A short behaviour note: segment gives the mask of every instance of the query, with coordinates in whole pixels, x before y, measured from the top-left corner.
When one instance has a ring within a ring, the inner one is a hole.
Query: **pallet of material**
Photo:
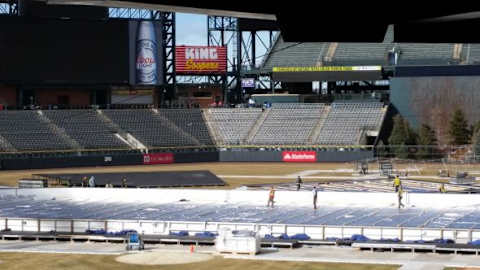
[[[385,243],[363,242],[355,242],[350,245],[354,248],[358,248],[369,249],[373,251],[376,249],[383,249],[381,250],[389,249],[393,252],[395,250],[411,250],[413,254],[416,250],[430,250],[434,252],[436,248],[436,244],[430,244],[408,243]]]
[[[267,239],[263,238],[260,242],[262,246],[281,247],[287,247],[292,248],[298,246],[299,244],[298,240],[288,239]]]
[[[314,245],[336,245],[336,241],[330,240],[312,239],[308,240],[302,240],[298,241],[299,244]]]
[[[219,251],[218,254],[223,254],[240,255],[246,255],[253,256],[257,254],[256,252],[246,252],[230,251]]]

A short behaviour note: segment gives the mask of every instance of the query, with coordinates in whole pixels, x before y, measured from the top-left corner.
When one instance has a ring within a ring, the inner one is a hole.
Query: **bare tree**
[[[411,78],[411,85],[410,105],[412,109],[412,114],[417,118],[420,123],[426,123],[430,125],[435,132],[439,145],[446,145],[448,142],[448,122],[452,115],[455,109],[460,108],[463,110],[469,123],[471,123],[477,118],[474,112],[476,109],[475,100],[472,96],[474,92],[473,85],[465,80],[454,77],[430,77],[426,78]]]

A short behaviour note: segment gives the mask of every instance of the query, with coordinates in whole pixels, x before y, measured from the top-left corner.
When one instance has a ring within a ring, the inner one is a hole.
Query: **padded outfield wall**
[[[54,168],[106,166],[146,165],[182,163],[217,162],[349,162],[358,160],[371,159],[374,157],[373,151],[367,150],[358,150],[354,151],[231,151],[181,152],[170,152],[143,154],[138,153],[126,154],[103,154],[83,156],[57,157],[41,157],[0,159],[0,170],[14,170],[31,169]]]

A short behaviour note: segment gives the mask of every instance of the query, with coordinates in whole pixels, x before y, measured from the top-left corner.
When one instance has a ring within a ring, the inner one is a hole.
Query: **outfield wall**
[[[132,165],[146,165],[157,164],[180,163],[219,162],[284,162],[283,151],[248,151],[242,150],[240,151],[231,151],[179,152],[153,153],[149,156],[173,155],[173,157],[167,161],[163,160],[156,162],[146,162],[144,154],[137,153],[133,154],[102,154],[83,156],[49,157],[33,157],[27,158],[23,157],[4,159],[0,160],[0,170],[13,170],[32,169],[55,168],[107,166]],[[349,162],[366,159],[372,159],[374,155],[373,151],[308,151],[315,152],[316,158],[311,162]],[[296,151],[300,153],[307,151]]]

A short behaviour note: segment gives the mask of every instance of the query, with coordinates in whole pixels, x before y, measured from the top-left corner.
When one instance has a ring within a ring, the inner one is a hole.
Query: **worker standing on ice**
[[[87,187],[88,185],[88,180],[86,176],[85,175],[82,179],[82,187]]]
[[[313,201],[314,209],[317,209],[317,197],[318,191],[316,187],[317,186],[314,186],[312,191],[313,193]]]
[[[272,208],[273,208],[274,204],[275,190],[273,185],[272,187],[271,185],[271,188],[269,192],[269,199],[267,205],[267,207],[270,207],[270,203]]]
[[[302,183],[303,183],[303,182],[300,176],[298,176],[297,179],[296,183],[297,185],[297,191],[299,191]]]
[[[405,207],[402,202],[403,194],[403,190],[401,184],[398,189],[398,208],[400,209],[401,207]]]
[[[400,179],[398,175],[397,174],[394,180],[393,186],[395,187],[395,192],[398,192],[401,185],[401,183]]]
[[[95,181],[95,177],[93,176],[91,176],[89,180],[88,179],[89,187],[94,187],[96,186]]]
[[[442,183],[439,189],[439,192],[442,193],[446,193],[446,189],[444,184]]]

